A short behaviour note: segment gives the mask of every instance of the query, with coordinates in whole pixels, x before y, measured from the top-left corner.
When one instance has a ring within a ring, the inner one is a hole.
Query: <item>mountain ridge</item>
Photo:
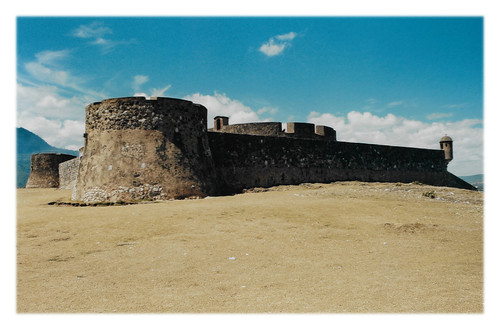
[[[479,190],[484,191],[484,174],[475,174],[477,175],[461,176],[460,177],[461,179],[476,187]]]
[[[54,147],[49,144],[39,136],[32,132],[22,127],[16,127],[16,171],[17,169],[16,178],[16,187],[21,188],[25,187],[30,171],[30,159],[32,154],[43,153],[63,153],[78,156],[78,151]]]

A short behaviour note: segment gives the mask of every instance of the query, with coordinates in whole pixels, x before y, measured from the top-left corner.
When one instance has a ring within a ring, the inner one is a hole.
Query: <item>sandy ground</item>
[[[69,200],[71,191],[51,189],[17,189],[17,311],[21,313],[55,312],[118,313],[316,313],[376,313],[483,313],[483,193],[413,184],[346,183],[308,184],[261,189],[233,196],[119,206],[79,207],[47,205],[50,201]],[[434,191],[435,198],[422,196],[426,191]]]

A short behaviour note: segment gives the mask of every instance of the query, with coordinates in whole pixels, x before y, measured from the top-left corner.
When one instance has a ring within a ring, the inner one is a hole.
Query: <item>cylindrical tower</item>
[[[26,188],[59,188],[59,164],[68,160],[75,158],[73,155],[57,153],[40,153],[31,155],[31,166],[29,178],[26,184]]]
[[[453,141],[450,136],[445,135],[445,136],[441,138],[440,143],[440,149],[443,150],[444,150],[445,159],[447,162],[448,164],[453,158]]]
[[[215,193],[215,169],[208,142],[207,132],[207,111],[205,107],[188,101],[170,98],[152,98],[148,101],[143,97],[130,97],[104,100],[87,106],[86,113],[85,151],[82,156],[76,185],[73,194],[73,199],[86,202],[112,201],[151,200],[205,196]]]

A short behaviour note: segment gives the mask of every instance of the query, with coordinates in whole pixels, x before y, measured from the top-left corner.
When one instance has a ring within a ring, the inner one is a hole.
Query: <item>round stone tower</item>
[[[450,136],[445,135],[445,136],[441,138],[440,143],[440,149],[445,151],[444,152],[445,156],[445,160],[446,160],[448,164],[453,158],[453,141]]]
[[[30,159],[31,163],[30,174],[25,188],[59,188],[59,164],[68,160],[75,158],[73,155],[57,153],[40,153],[31,155]]]
[[[86,202],[174,199],[197,196],[201,197],[215,193],[215,169],[208,142],[207,131],[207,109],[200,105],[184,100],[169,98],[152,98],[148,101],[143,97],[109,99],[88,105],[86,109],[86,121],[85,144],[75,188],[73,192],[73,199]]]

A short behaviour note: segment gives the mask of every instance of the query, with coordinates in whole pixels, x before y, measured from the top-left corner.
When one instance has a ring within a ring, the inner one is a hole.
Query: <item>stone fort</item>
[[[207,110],[204,106],[180,99],[161,97],[147,99],[142,96],[108,99],[88,105],[86,109],[84,144],[79,157],[56,154],[32,154],[31,172],[27,187],[58,187],[73,190],[72,200],[89,203],[108,201],[163,200],[234,194],[250,188],[303,183],[327,183],[337,181],[397,182],[408,183],[416,181],[426,184],[476,190],[474,187],[447,171],[447,165],[453,158],[453,140],[446,135],[439,141],[440,149],[424,149],[337,141],[336,131],[330,127],[298,122],[287,123],[284,131],[280,122],[266,122],[239,124],[229,124],[229,117],[215,116],[213,129],[207,129]]]

